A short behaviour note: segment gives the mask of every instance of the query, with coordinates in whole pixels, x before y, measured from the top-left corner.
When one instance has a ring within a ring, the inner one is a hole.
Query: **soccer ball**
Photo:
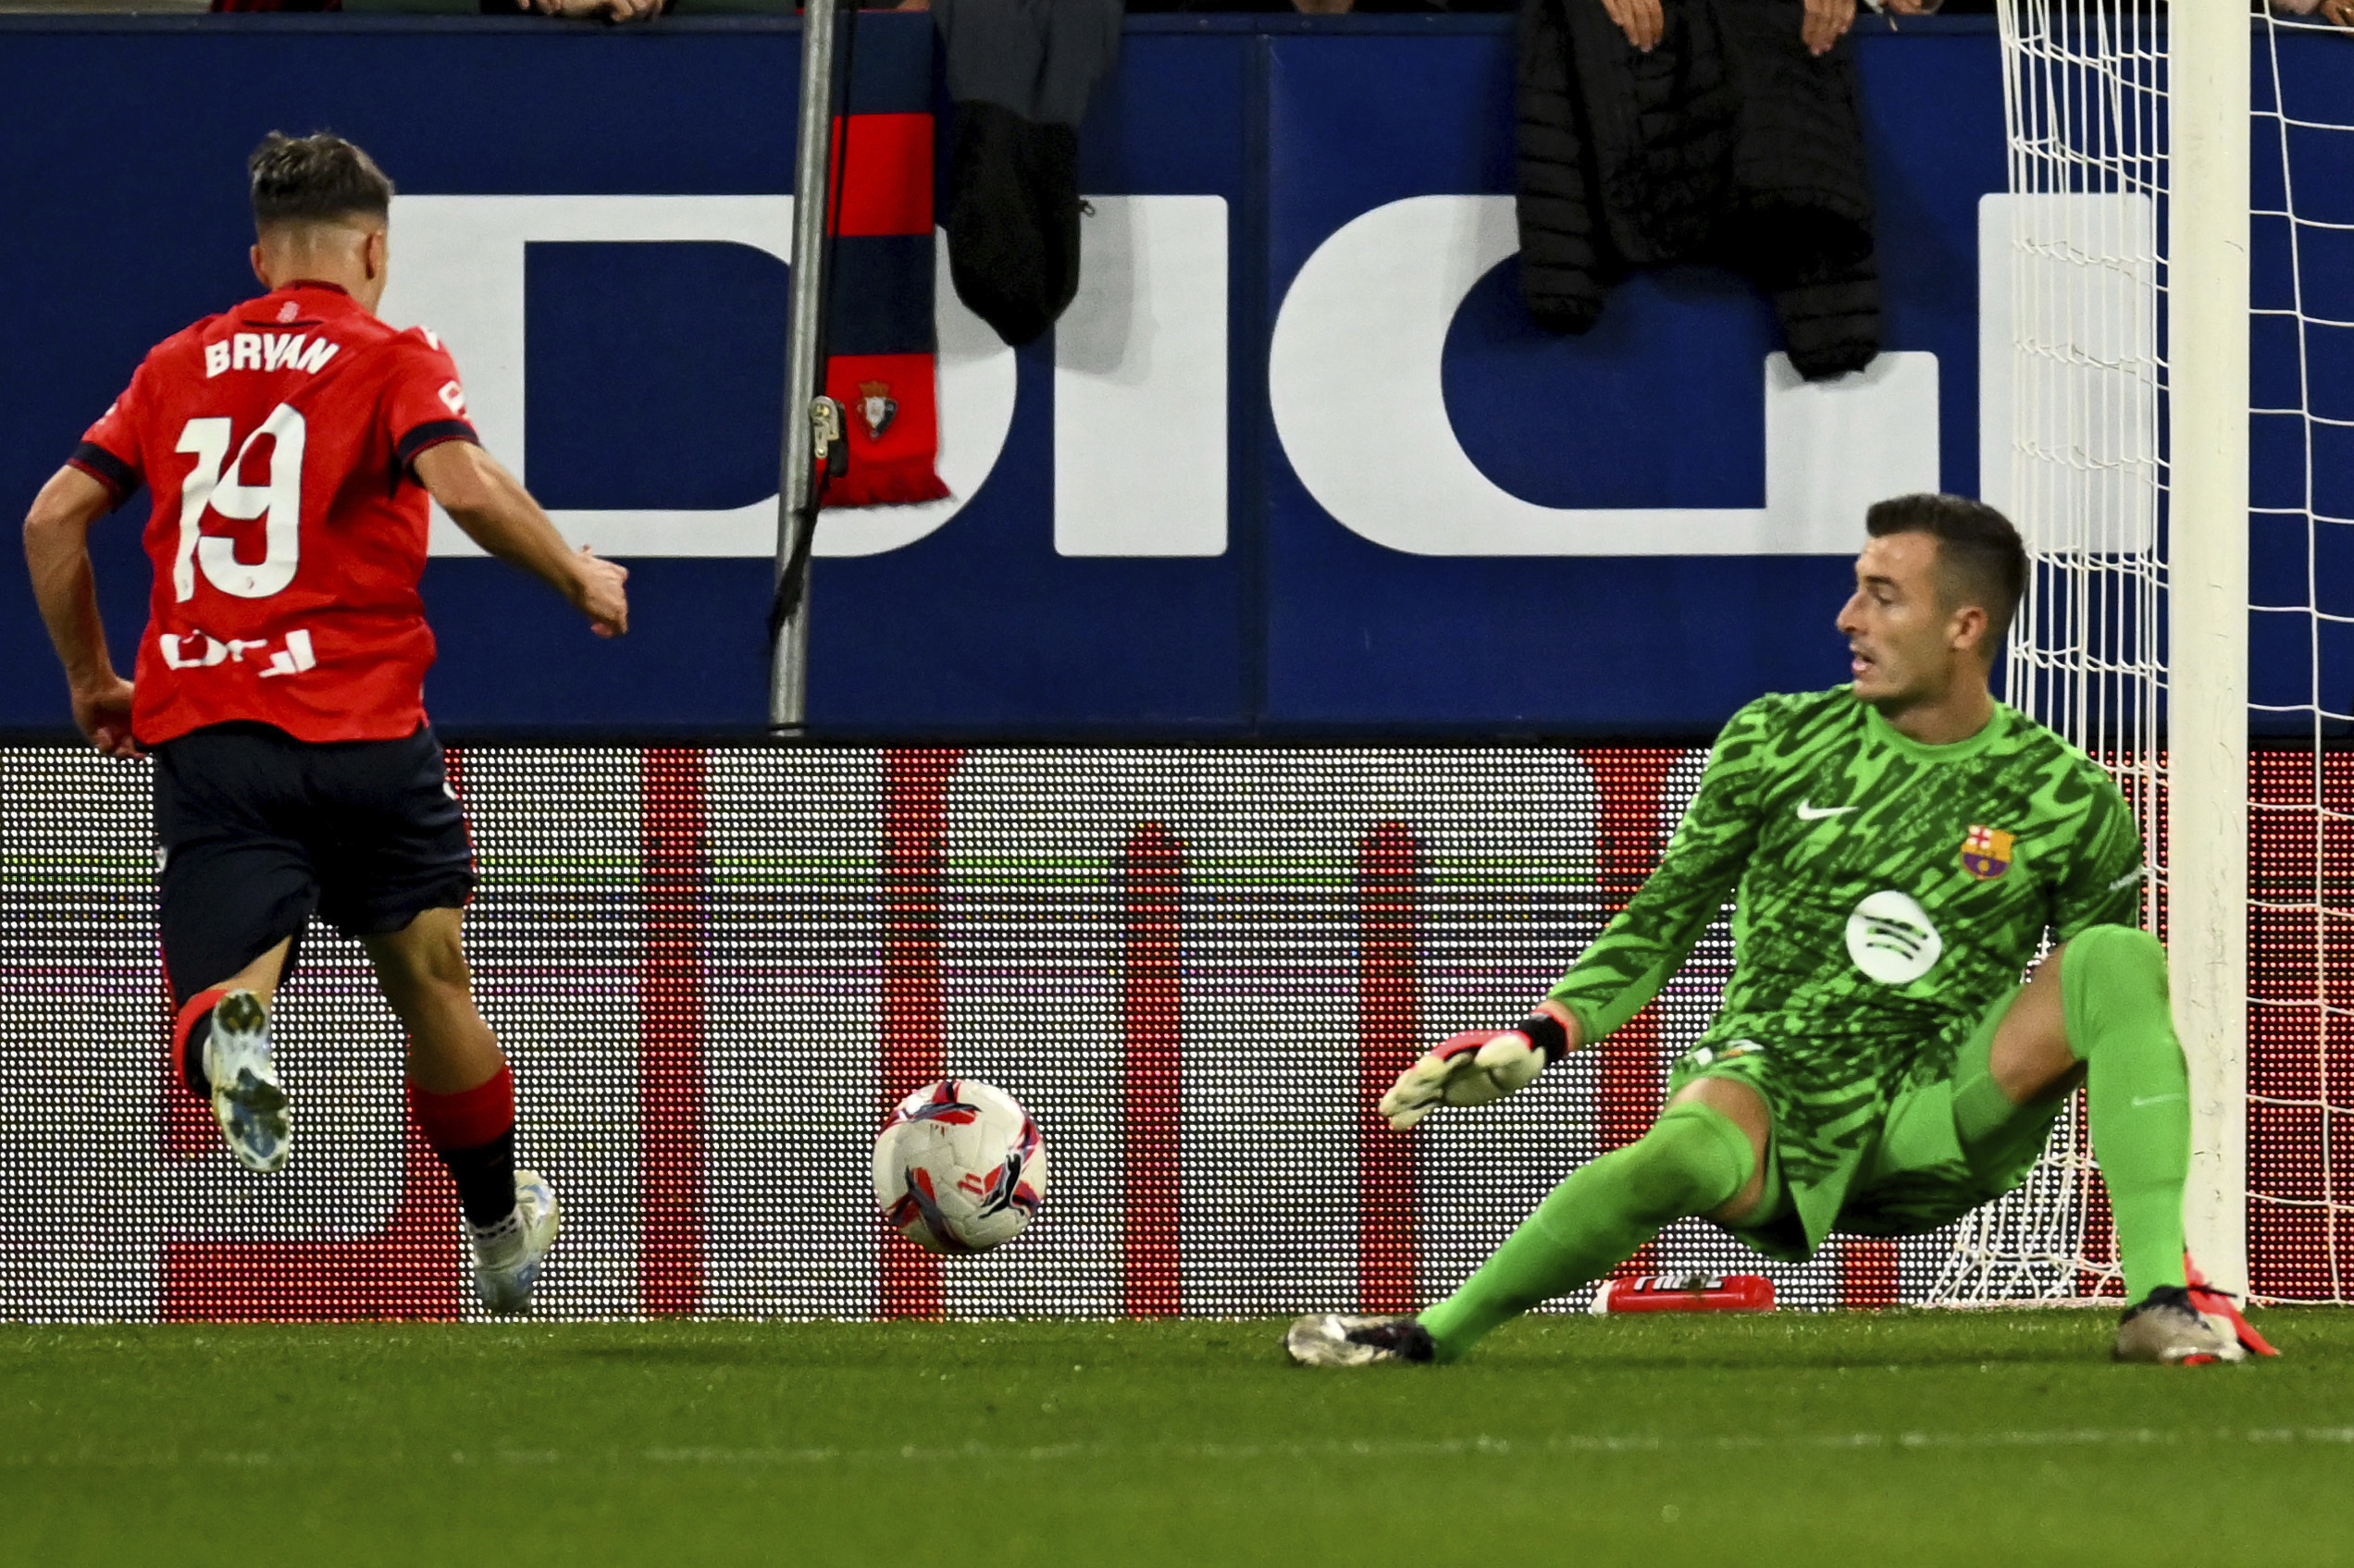
[[[989,1083],[952,1078],[917,1091],[898,1104],[876,1139],[873,1168],[875,1198],[886,1220],[918,1246],[942,1253],[975,1253],[1000,1245],[1021,1232],[1039,1211],[1047,1187],[1047,1157],[1038,1127],[1014,1099]]]

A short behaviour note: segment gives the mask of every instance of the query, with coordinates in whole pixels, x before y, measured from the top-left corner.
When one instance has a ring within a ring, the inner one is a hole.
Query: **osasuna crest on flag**
[[[861,400],[859,407],[871,438],[879,439],[889,427],[898,412],[898,403],[889,396],[890,389],[888,382],[871,380],[860,383]]]
[[[2010,832],[1980,825],[1974,825],[1969,828],[1960,853],[1962,866],[1974,878],[1989,881],[2000,878],[2011,868],[2015,836]]]

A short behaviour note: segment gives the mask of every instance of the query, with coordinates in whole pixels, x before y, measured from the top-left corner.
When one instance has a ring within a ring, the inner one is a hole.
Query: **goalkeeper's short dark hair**
[[[333,221],[356,216],[384,218],[395,191],[392,182],[359,146],[328,131],[297,138],[272,130],[254,150],[249,160],[252,208],[257,230],[282,224]]]
[[[1867,533],[1874,537],[1925,532],[1939,540],[1939,563],[1952,603],[1974,603],[1984,609],[1989,621],[1988,649],[2000,649],[2024,592],[2029,565],[2017,530],[2001,512],[1979,501],[1950,494],[1922,493],[1891,498],[1874,504],[1866,513]]]

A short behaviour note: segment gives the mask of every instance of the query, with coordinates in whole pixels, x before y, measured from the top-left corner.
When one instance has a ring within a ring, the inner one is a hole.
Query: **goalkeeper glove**
[[[1406,1131],[1438,1105],[1474,1105],[1489,1104],[1531,1082],[1547,1064],[1567,1052],[1567,1029],[1550,1014],[1537,1013],[1509,1031],[1472,1031],[1455,1034],[1402,1072],[1378,1105],[1394,1130]]]

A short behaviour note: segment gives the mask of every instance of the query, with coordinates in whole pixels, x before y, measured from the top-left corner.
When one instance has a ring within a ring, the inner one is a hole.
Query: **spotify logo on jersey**
[[[1888,890],[1871,895],[1857,905],[1846,923],[1846,945],[1853,963],[1870,978],[1887,984],[1904,984],[1923,977],[1936,963],[1942,950],[1941,937],[1917,901],[1902,892]]]

